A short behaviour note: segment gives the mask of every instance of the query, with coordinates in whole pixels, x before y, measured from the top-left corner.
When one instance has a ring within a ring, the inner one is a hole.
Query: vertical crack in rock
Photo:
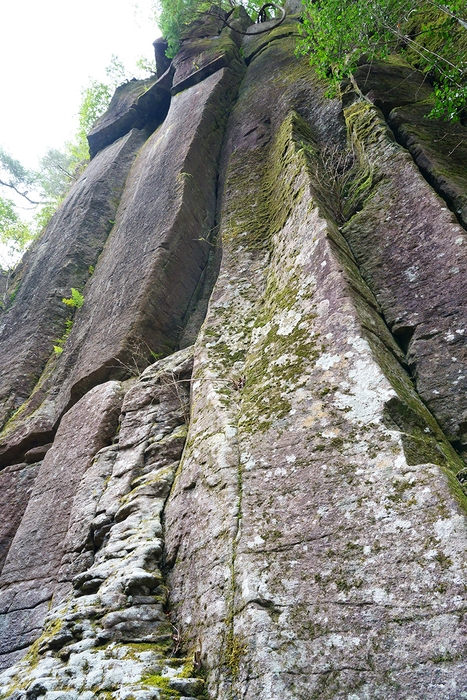
[[[222,16],[193,24],[164,81],[173,79],[171,107],[165,121],[144,145],[130,173],[114,227],[85,292],[85,301],[59,361],[50,363],[8,437],[0,479],[12,518],[1,526],[0,650],[6,671],[0,676],[0,697],[18,700],[189,700],[209,696],[218,700],[344,700],[382,697],[393,700],[414,692],[425,700],[457,700],[465,689],[467,499],[453,475],[467,481],[463,464],[447,439],[464,441],[462,376],[465,303],[460,294],[465,236],[403,149],[394,142],[372,99],[405,130],[404,111],[413,107],[412,74],[405,64],[374,68],[379,78],[366,86],[366,100],[344,92],[345,117],[305,61],[294,57],[296,22],[289,19],[271,33],[245,36],[241,58],[231,31],[221,30]],[[168,353],[183,346],[123,385],[106,379],[128,376],[156,352]],[[378,88],[397,75],[397,90]],[[139,272],[127,268],[130,250]],[[354,151],[346,151],[346,123]],[[63,413],[52,447],[47,443]],[[125,106],[134,118],[134,98]],[[417,387],[404,369],[407,361]]]
[[[465,385],[467,374],[465,363],[465,329],[467,314],[462,281],[467,263],[465,248],[465,233],[455,220],[452,214],[424,180],[409,154],[395,144],[379,112],[367,102],[359,101],[345,109],[352,142],[361,162],[372,168],[378,178],[363,208],[341,229],[350,246],[365,280],[374,294],[391,331],[396,336],[401,334],[407,344],[407,361],[412,372],[418,392],[451,441],[463,444],[467,411]]]
[[[170,354],[179,344],[188,309],[205,270],[210,249],[209,240],[215,217],[218,164],[226,121],[245,68],[235,44],[226,34],[215,38],[190,41],[193,51],[184,57],[181,50],[175,72],[188,68],[192,73],[197,51],[207,55],[222,53],[224,64],[201,81],[178,93],[172,98],[166,119],[141,148],[129,174],[111,234],[85,290],[83,307],[79,311],[62,353],[37,383],[35,390],[5,434],[0,456],[4,463],[9,463],[35,440],[38,434],[48,432],[47,441],[61,415],[93,386],[109,379],[129,376],[125,369],[136,362],[140,371],[155,355]],[[96,156],[88,168],[99,160],[107,149]]]
[[[397,141],[409,151],[423,176],[427,181],[444,200],[456,216],[458,223],[465,229],[467,225],[467,177],[465,169],[465,163],[467,155],[467,130],[460,122],[448,121],[439,118],[433,119],[426,117],[434,106],[431,84],[427,81],[426,76],[406,63],[400,56],[393,56],[385,61],[377,61],[371,65],[360,66],[357,70],[354,83],[366,99],[374,103],[383,113]],[[348,93],[343,96],[346,102],[352,96]]]
[[[29,698],[33,694],[54,697],[57,692],[69,700],[83,693],[93,697],[96,687],[106,692],[106,697],[146,699],[200,695],[204,688],[203,680],[195,676],[192,660],[175,657],[172,651],[180,646],[176,629],[167,613],[168,590],[160,569],[164,546],[161,520],[165,502],[175,476],[185,441],[189,407],[192,348],[188,348],[150,366],[125,394],[118,442],[99,451],[93,463],[84,474],[74,498],[59,576],[62,581],[68,581],[73,573],[73,592],[55,602],[47,614],[42,632],[24,658],[0,677],[2,697]]]
[[[453,476],[463,465],[421,400],[400,363],[401,352],[380,315],[378,305],[364,282],[315,179],[326,109],[318,83],[308,82],[307,110],[297,93],[287,93],[287,65],[280,53],[288,40],[278,40],[253,59],[232,114],[226,141],[221,229],[223,257],[205,323],[195,347],[191,422],[183,464],[166,508],[169,585],[177,623],[193,649],[201,644],[212,696],[221,700],[235,698],[341,699],[350,695],[397,698],[402,689],[415,688],[425,698],[451,700],[464,684],[466,562],[463,553],[466,537],[465,499]],[[255,78],[263,59],[274,67],[259,85]],[[238,452],[241,460],[241,525],[238,529]],[[327,129],[340,126],[327,115]]]
[[[1,602],[0,641],[0,653],[8,653],[6,661],[10,666],[12,652],[27,646],[37,637],[52,598],[59,601],[70,587],[70,579],[58,575],[74,499],[79,482],[90,466],[94,453],[108,443],[115,432],[121,401],[120,385],[116,382],[110,382],[92,390],[65,415],[60,425],[53,445],[41,463],[23,516],[9,547],[0,577]]]

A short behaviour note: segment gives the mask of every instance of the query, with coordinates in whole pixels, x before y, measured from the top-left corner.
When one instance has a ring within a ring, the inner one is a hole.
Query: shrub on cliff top
[[[432,115],[457,119],[467,102],[467,0],[453,0],[445,5],[431,0],[304,0],[305,7],[302,38],[299,45],[300,52],[309,54],[311,63],[315,65],[321,76],[328,78],[335,85],[354,70],[363,53],[367,62],[380,58],[384,58],[391,52],[403,53],[413,65],[424,71],[434,84],[436,103]]]
[[[263,3],[255,0],[244,0],[241,2],[235,2],[228,0],[218,0],[214,6],[212,2],[204,0],[156,0],[154,4],[154,12],[156,20],[164,37],[168,42],[167,56],[173,57],[178,49],[180,37],[186,27],[203,13],[211,9],[214,13],[215,8],[220,8],[228,12],[236,6],[242,5],[255,22],[258,13]],[[279,4],[283,3],[279,0]]]

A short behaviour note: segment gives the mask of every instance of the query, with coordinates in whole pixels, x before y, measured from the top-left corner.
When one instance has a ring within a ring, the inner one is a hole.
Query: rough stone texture
[[[400,340],[415,379],[417,390],[450,438],[464,443],[467,439],[467,370],[465,348],[465,334],[467,327],[467,311],[463,280],[467,270],[466,235],[444,202],[433,191],[422,176],[408,154],[395,143],[378,110],[363,102],[358,102],[346,109],[349,128],[363,168],[371,173],[367,201],[363,207],[342,229],[359,264],[363,275],[378,300],[388,325]]]
[[[318,149],[312,133],[298,116],[287,116],[280,129],[274,122],[294,101],[282,86],[283,101],[270,97],[287,76],[283,65],[253,90],[248,74],[231,119],[222,221],[223,259],[204,327],[196,346],[191,420],[185,456],[166,510],[167,552],[172,606],[194,650],[202,642],[204,664],[210,669],[210,694],[216,698],[402,698],[416,688],[417,698],[456,698],[465,689],[465,584],[467,573],[461,545],[466,536],[464,512],[452,494],[444,467],[460,470],[461,463],[420,401],[397,359],[400,355],[357,268],[320,195]],[[275,137],[249,130],[248,118],[264,125],[261,113],[267,103]],[[323,103],[320,91],[309,84],[309,113],[316,117]]]
[[[71,333],[53,371],[41,383],[25,415],[43,404],[28,421],[14,425],[5,448],[8,454],[16,452],[36,435],[52,430],[63,411],[94,385],[109,378],[139,371],[150,362],[151,353],[167,353],[175,347],[186,322],[186,313],[202,281],[214,232],[218,161],[227,115],[241,76],[241,67],[238,61],[230,68],[223,68],[200,83],[174,97],[166,120],[148,140],[140,151],[129,176],[111,235],[84,292],[85,303],[78,313]],[[199,171],[204,176],[197,181]]]
[[[53,595],[58,596],[68,587],[66,580],[57,588],[58,573],[68,530],[68,524],[73,501],[81,478],[88,468],[96,451],[108,443],[115,432],[121,399],[120,387],[117,382],[110,382],[92,390],[65,415],[61,422],[53,445],[42,462],[23,516],[7,554],[0,578],[1,599],[0,642],[0,654],[26,647],[37,637]]]
[[[74,327],[60,362],[71,374],[65,385],[67,401],[71,390],[81,392],[86,385],[115,368],[119,359],[127,364],[138,363],[138,351],[147,357],[150,350],[164,353],[174,347],[183,328],[185,313],[199,282],[209,251],[208,241],[214,222],[216,169],[224,127],[223,117],[236,91],[237,75],[224,68],[199,84],[173,98],[166,121],[151,137],[141,151],[129,178],[113,233],[89,284],[81,322]],[[195,174],[203,171],[203,178],[197,183]]]
[[[107,110],[94,125],[87,137],[91,158],[95,156],[98,152],[124,135],[134,128],[139,129],[146,127],[153,131],[165,119],[170,103],[170,95],[168,91],[157,84],[157,76],[143,80],[134,79],[118,87]]]
[[[140,131],[134,131],[100,153],[93,161],[76,183],[46,229],[22,273],[22,277],[12,306],[2,317],[0,328],[0,352],[2,371],[0,375],[0,427],[17,410],[30,394],[40,376],[58,338],[62,337],[69,310],[62,302],[62,297],[70,297],[70,287],[82,289],[89,276],[89,266],[94,266],[114,221],[118,204],[130,166],[145,137]],[[45,437],[42,442],[48,442],[51,437]]]
[[[395,109],[389,113],[388,124],[396,135],[398,141],[408,149],[426,179],[446,201],[449,207],[453,210],[463,227],[467,229],[467,176],[465,165],[467,158],[467,128],[459,123],[447,123],[441,119],[427,120],[426,115],[432,107],[431,102],[412,105]]]
[[[432,93],[432,87],[422,73],[412,67],[399,56],[391,56],[387,61],[376,61],[371,64],[364,63],[358,67],[354,75],[355,82],[365,98],[375,104],[386,116],[395,108],[428,100]],[[346,102],[344,89],[344,104]]]
[[[154,52],[155,56],[156,68],[157,77],[160,78],[166,71],[171,63],[171,59],[167,58],[166,53],[168,46],[168,42],[162,36],[153,42]]]
[[[427,116],[434,105],[430,87],[425,77],[398,57],[392,57],[389,61],[360,66],[355,76],[355,80],[364,96],[382,110],[399,143],[408,149],[426,179],[446,201],[464,227],[467,227],[467,206],[466,199],[467,177],[465,167],[467,156],[467,129],[459,122],[447,122],[442,119],[428,119]]]
[[[299,36],[297,22],[287,20],[278,27],[276,27],[267,33],[253,34],[245,36],[242,43],[242,47],[245,59],[247,63],[250,63],[253,58],[269,45],[272,41],[290,36]]]
[[[24,514],[39,466],[37,463],[33,465],[23,464],[13,465],[0,471],[0,511],[1,515],[0,526],[0,573],[3,566],[9,547]]]
[[[66,688],[70,698],[87,691],[93,699],[96,686],[121,699],[162,700],[160,688],[168,687],[175,698],[182,694],[201,695],[204,689],[204,680],[189,676],[194,670],[190,659],[172,658],[172,646],[177,643],[176,630],[166,613],[167,589],[159,566],[163,549],[162,511],[177,469],[186,438],[193,350],[188,348],[148,368],[126,393],[122,407],[121,426],[118,443],[100,450],[80,481],[72,506],[59,578],[70,580],[70,565],[88,558],[88,562],[73,578],[73,592],[47,613],[42,634],[23,661],[0,677],[0,693],[8,698],[15,687],[22,698],[30,697],[35,688],[42,687],[46,697],[57,698]],[[77,409],[84,399],[70,413]]]
[[[220,15],[218,19],[214,14],[211,19],[212,26],[206,28],[203,23],[202,33],[195,26],[183,40],[179,51],[173,60],[172,65],[174,71],[172,91],[172,96],[199,82],[227,65],[237,64],[241,62],[237,46],[228,29],[222,29],[225,12],[220,10]]]
[[[85,302],[58,362],[51,362],[17,421],[16,450],[3,452],[2,494],[13,516],[0,526],[8,551],[2,579],[0,652],[6,670],[0,677],[1,700],[194,700],[466,700],[467,647],[466,470],[460,443],[464,436],[464,314],[462,287],[464,232],[433,189],[462,205],[465,163],[454,156],[463,127],[453,127],[439,145],[420,117],[428,91],[417,73],[400,60],[360,67],[351,86],[343,86],[342,102],[325,98],[325,89],[305,60],[294,58],[296,23],[292,18],[267,33],[242,37],[211,14],[188,29],[179,54],[158,83],[177,86],[167,118],[144,146],[130,173],[114,227],[85,292]],[[101,427],[75,413],[85,405],[102,424],[97,400],[108,378],[125,378],[119,429]],[[12,282],[12,288],[35,259],[33,249]],[[377,104],[416,160],[394,139]],[[46,443],[62,413],[63,418],[51,449]],[[142,373],[153,352],[164,356]],[[231,21],[248,24],[240,11]]]

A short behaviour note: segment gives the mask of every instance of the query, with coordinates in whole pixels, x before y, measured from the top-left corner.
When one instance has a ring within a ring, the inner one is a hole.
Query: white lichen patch
[[[349,418],[365,424],[380,422],[384,405],[392,398],[397,396],[384,375],[371,357],[359,358],[348,371],[347,376],[350,381],[346,386],[346,392],[342,394],[339,390],[335,395],[335,401],[338,408],[349,409]]]
[[[279,325],[276,331],[277,335],[285,336],[289,336],[297,325],[301,319],[302,315],[298,312],[292,309],[289,309],[282,314],[274,321]]]
[[[186,435],[185,421],[189,389],[180,382],[176,392],[173,388],[181,372],[190,370],[192,352],[189,348],[147,369],[143,376],[144,382],[136,383],[126,395],[117,457],[113,471],[95,508],[94,521],[81,523],[82,528],[93,526],[96,533],[104,523],[109,531],[95,553],[93,564],[73,578],[74,591],[60,604],[51,608],[45,620],[43,633],[24,658],[0,677],[0,695],[8,698],[15,689],[17,699],[40,695],[51,700],[95,699],[102,692],[108,700],[136,698],[143,700],[156,697],[145,686],[145,677],[159,674],[168,678],[179,678],[184,667],[172,658],[172,626],[165,613],[167,591],[159,566],[163,550],[161,517],[166,498],[173,482]],[[70,520],[81,518],[80,500],[77,496]],[[154,406],[146,400],[148,392],[154,399]],[[121,493],[121,499],[114,502],[115,493]]]
[[[328,370],[338,364],[341,360],[341,355],[332,355],[327,353],[323,353],[316,362],[316,367],[320,368],[324,370]]]

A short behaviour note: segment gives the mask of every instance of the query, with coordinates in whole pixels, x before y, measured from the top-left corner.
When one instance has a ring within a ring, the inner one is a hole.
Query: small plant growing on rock
[[[71,296],[68,298],[62,298],[62,302],[71,308],[81,308],[84,302],[84,297],[80,291],[74,288],[71,288]]]
[[[75,288],[71,288],[71,295],[69,298],[63,297],[62,301],[65,305],[74,310],[81,308],[84,302],[84,295]],[[61,338],[57,340],[55,345],[53,346],[53,350],[56,355],[59,355],[63,352],[64,346],[70,334],[74,320],[70,317],[65,321],[65,331]]]
[[[65,327],[65,331],[61,338],[56,341],[56,345],[53,346],[54,353],[59,356],[63,351],[65,343],[68,338],[72,328],[73,324],[73,320],[70,318],[66,320]]]

